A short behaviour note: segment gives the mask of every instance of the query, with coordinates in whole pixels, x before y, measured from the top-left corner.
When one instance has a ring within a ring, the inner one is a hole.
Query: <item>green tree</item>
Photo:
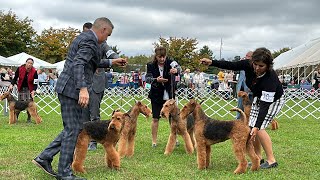
[[[27,17],[23,19],[19,19],[17,15],[13,12],[11,10],[7,12],[9,13],[4,13],[4,11],[0,11],[0,25],[1,29],[0,34],[0,55],[7,57],[10,56],[23,52],[30,53],[29,50],[30,45],[32,45],[34,41],[35,35],[36,37],[36,32],[31,25],[33,21]]]
[[[64,60],[66,56],[68,49],[69,45],[72,41],[80,32],[80,30],[69,27],[70,28],[67,28],[55,29],[51,27],[48,29],[46,29],[42,31],[41,35],[36,37],[36,41],[33,47],[33,53],[36,54],[40,58],[46,61],[51,63],[55,63]]]
[[[292,49],[293,48],[285,47],[278,50],[274,51],[273,51],[272,55],[274,59],[275,58],[279,56],[279,55]]]
[[[199,50],[199,54],[204,57],[211,59],[212,59],[216,58],[213,56],[213,51],[206,45],[205,45]]]

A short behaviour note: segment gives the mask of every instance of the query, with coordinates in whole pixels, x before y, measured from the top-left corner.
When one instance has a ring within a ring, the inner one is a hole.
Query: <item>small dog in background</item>
[[[9,104],[9,124],[13,124],[16,123],[20,112],[24,110],[27,110],[29,113],[31,117],[35,119],[36,124],[40,124],[42,122],[42,118],[38,115],[37,108],[37,106],[35,102],[30,100],[26,101],[19,101],[14,98],[9,91],[4,93],[0,96],[0,99],[1,101],[5,99],[7,99]],[[28,122],[29,120],[30,116],[29,118],[28,116]]]

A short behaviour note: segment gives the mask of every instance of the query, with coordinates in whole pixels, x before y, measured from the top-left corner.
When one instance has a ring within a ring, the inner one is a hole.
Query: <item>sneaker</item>
[[[261,166],[264,162],[265,163],[264,159],[262,159],[260,160],[260,164]],[[251,167],[252,166],[252,162],[248,162],[248,167]]]
[[[271,164],[267,163],[269,162],[267,160],[266,162],[260,165],[261,170],[262,169],[265,169],[274,168],[278,166],[278,164],[279,163],[275,162]]]

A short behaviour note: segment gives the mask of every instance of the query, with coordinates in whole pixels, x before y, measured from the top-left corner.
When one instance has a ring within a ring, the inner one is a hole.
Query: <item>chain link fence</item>
[[[232,108],[237,106],[237,97],[231,92],[221,92],[214,89],[206,88],[197,89],[183,88],[176,89],[176,100],[181,108],[190,98],[195,98],[199,100],[203,100],[202,107],[207,114],[215,118],[223,118],[227,116],[235,116],[235,113],[228,111]],[[286,118],[290,119],[296,117],[303,119],[311,118],[319,120],[320,118],[320,90],[315,91],[301,88],[287,88],[285,91],[286,103],[277,118]],[[127,112],[136,100],[140,100],[150,107],[151,107],[148,97],[149,89],[145,89],[141,87],[137,89],[126,87],[113,87],[105,90],[103,99],[101,103],[101,116],[107,116],[109,117],[114,109],[120,109]],[[53,113],[60,114],[60,105],[57,94],[54,91],[54,87],[47,85],[38,87],[35,100],[38,106],[38,110],[40,113],[51,114]],[[0,109],[2,110],[3,114],[7,115],[8,109],[8,104],[5,99],[0,105]],[[0,93],[7,92],[7,87],[0,87]],[[17,98],[17,91],[15,88],[12,93]]]

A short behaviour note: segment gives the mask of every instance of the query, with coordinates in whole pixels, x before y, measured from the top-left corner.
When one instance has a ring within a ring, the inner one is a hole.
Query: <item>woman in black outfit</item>
[[[146,77],[147,81],[151,79],[153,80],[151,84],[151,88],[148,96],[151,100],[153,118],[151,126],[152,134],[152,147],[156,147],[157,143],[157,135],[159,122],[160,114],[161,109],[166,100],[174,98],[174,93],[171,84],[172,79],[172,75],[178,73],[176,66],[178,66],[175,61],[173,61],[167,58],[166,49],[163,47],[159,47],[155,49],[155,53],[154,60],[147,64],[147,72]],[[173,80],[174,82],[174,77]]]
[[[245,72],[247,86],[252,91],[254,100],[253,101],[249,121],[249,125],[252,129],[250,134],[254,142],[256,154],[260,157],[261,161],[260,168],[270,168],[277,167],[278,165],[273,154],[272,143],[270,137],[265,129],[276,115],[280,112],[285,102],[283,94],[283,89],[276,73],[273,69],[273,58],[271,52],[265,48],[258,48],[253,53],[251,61],[238,61],[234,62],[211,60],[205,58],[200,60],[202,64],[214,66],[224,69],[235,70],[244,70]],[[262,158],[260,145],[262,145],[267,157],[266,163]]]

